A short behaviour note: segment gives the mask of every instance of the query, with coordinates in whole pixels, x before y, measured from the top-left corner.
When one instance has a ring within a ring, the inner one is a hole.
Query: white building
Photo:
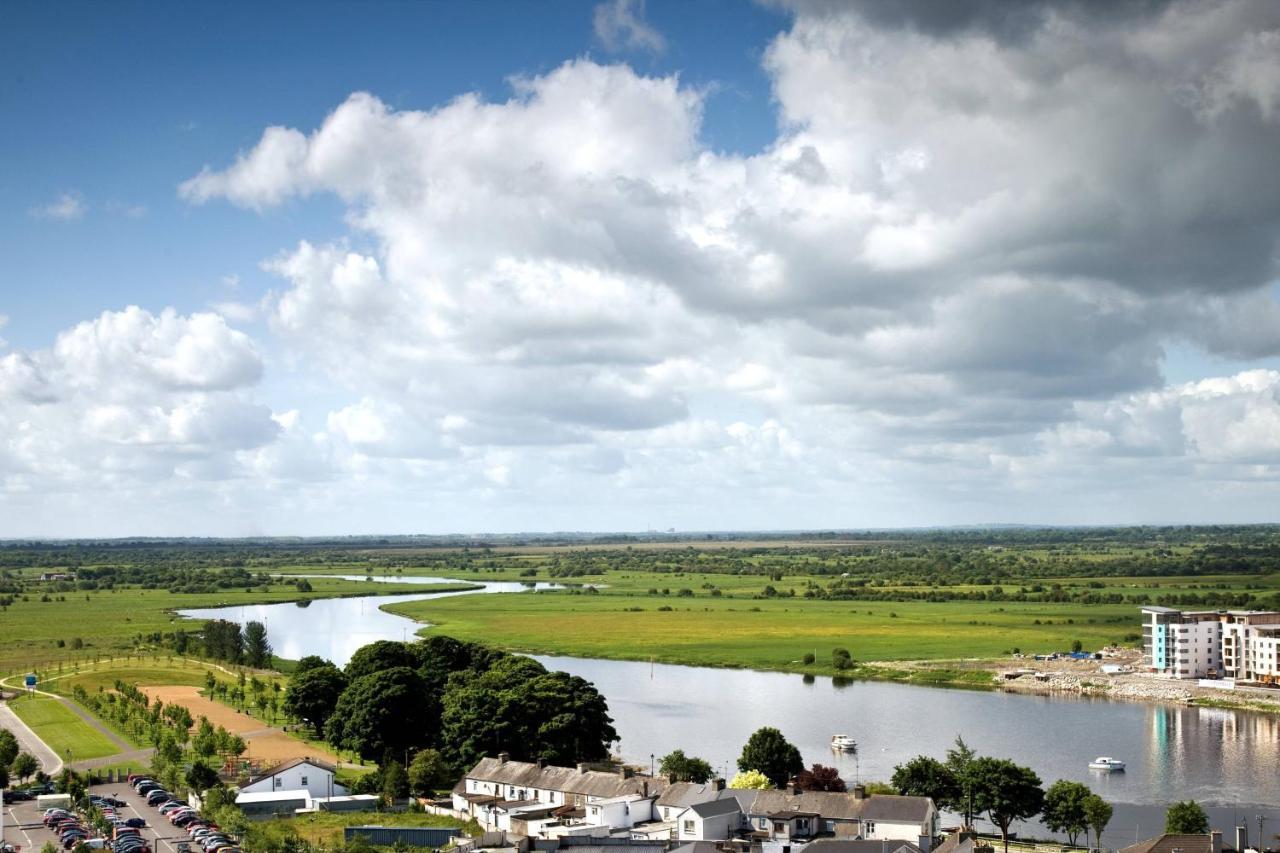
[[[682,841],[721,841],[729,839],[737,832],[742,821],[742,814],[737,800],[733,798],[727,798],[697,804],[686,809],[677,816],[677,838]]]
[[[1280,613],[1265,611],[1184,611],[1165,607],[1149,606],[1142,608],[1144,655],[1152,672],[1180,679],[1223,678],[1270,683],[1280,682]]]
[[[268,769],[240,788],[241,794],[255,794],[305,790],[311,798],[326,798],[346,795],[349,791],[343,786],[335,783],[335,766],[309,758],[292,760]]]

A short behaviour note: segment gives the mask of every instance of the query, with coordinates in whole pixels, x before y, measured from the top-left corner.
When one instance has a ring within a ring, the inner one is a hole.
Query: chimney
[[[503,764],[507,763],[510,757],[508,752],[498,752],[497,759],[499,764]]]
[[[579,762],[576,766],[579,773],[586,773],[588,770],[588,764],[584,762]]]
[[[1248,830],[1246,825],[1237,825],[1235,828],[1235,842],[1236,850],[1242,853],[1248,848]]]
[[[538,769],[543,769],[546,763],[544,759],[540,758],[536,760],[536,765]]]
[[[649,793],[649,783],[647,779],[642,782],[642,797],[648,797]]]
[[[726,784],[724,777],[717,777],[712,779],[710,784],[713,791],[721,791],[725,790]]]
[[[933,837],[926,835],[920,835],[918,838],[917,845],[923,853],[930,853],[933,842]]]
[[[1212,853],[1222,853],[1223,844],[1222,843],[1222,832],[1215,830],[1210,833]]]
[[[855,800],[862,800],[867,798],[865,786],[859,784],[853,786],[852,794]]]
[[[619,776],[623,779],[631,779],[634,773],[633,768],[622,764],[618,769]]]
[[[792,780],[787,782],[785,789],[787,794],[790,796],[794,796],[796,793],[794,780]]]

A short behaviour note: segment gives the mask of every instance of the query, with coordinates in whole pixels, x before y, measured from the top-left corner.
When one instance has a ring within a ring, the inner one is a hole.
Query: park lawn
[[[467,835],[480,835],[481,829],[474,820],[463,821],[453,817],[412,812],[324,812],[288,818],[278,818],[260,825],[261,833],[268,838],[280,837],[291,829],[308,842],[330,846],[338,846],[343,840],[343,828],[349,826],[375,825],[380,826],[458,827]]]
[[[28,695],[12,700],[9,704],[13,711],[52,749],[65,759],[77,761],[104,757],[116,754],[120,751],[103,735],[55,699],[36,695]]]
[[[1050,603],[826,601],[800,598],[760,599],[727,594],[715,598],[700,590],[692,597],[623,593],[610,574],[606,591],[594,595],[546,592],[415,601],[383,606],[389,611],[431,624],[421,634],[439,633],[525,652],[831,674],[831,650],[844,647],[859,661],[945,660],[1001,657],[1016,648],[1028,653],[1068,650],[1075,639],[1091,650],[1118,641],[1139,629],[1138,609],[1131,605],[1095,606]],[[801,662],[806,652],[816,655],[817,663],[808,667]]]
[[[202,622],[179,617],[174,610],[369,595],[406,594],[459,589],[463,584],[399,585],[393,591],[381,584],[325,578],[311,579],[312,591],[304,594],[289,582],[263,587],[239,588],[203,593],[173,593],[158,589],[121,588],[60,594],[41,602],[38,595],[15,598],[0,619],[0,674],[16,674],[34,670],[43,673],[56,670],[58,662],[82,662],[158,647],[148,639],[150,634],[197,630]]]

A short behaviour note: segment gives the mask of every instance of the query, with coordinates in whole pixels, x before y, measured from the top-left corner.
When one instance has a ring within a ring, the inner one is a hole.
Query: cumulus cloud
[[[32,208],[29,212],[32,217],[38,219],[65,221],[74,221],[83,218],[87,208],[82,195],[78,192],[63,192],[55,199],[49,203]]]
[[[1273,292],[1280,241],[1280,171],[1273,168],[1280,121],[1280,9],[1265,0],[1196,2],[791,3],[793,19],[764,52],[781,124],[776,139],[754,155],[721,154],[705,144],[701,126],[707,93],[665,77],[583,59],[513,82],[510,98],[492,102],[470,93],[426,109],[395,109],[369,92],[350,95],[316,128],[268,127],[254,146],[189,178],[178,190],[192,205],[224,200],[260,212],[323,193],[343,200],[352,232],[338,241],[304,241],[263,262],[281,284],[260,308],[296,370],[317,370],[346,395],[306,434],[291,426],[276,445],[247,451],[262,471],[296,469],[307,452],[369,483],[426,477],[446,492],[516,496],[532,482],[571,501],[621,487],[639,499],[681,501],[757,489],[779,501],[807,487],[810,505],[836,494],[843,508],[910,506],[918,493],[997,508],[1008,491],[1079,479],[1079,490],[1115,490],[1116,458],[1152,477],[1266,475],[1273,385],[1248,373],[1222,379],[1229,391],[1164,384],[1165,350],[1175,343],[1234,360],[1280,356],[1280,307]],[[215,350],[145,358],[147,380],[179,393],[227,389],[257,378],[227,326]],[[639,3],[608,2],[595,10],[602,44],[660,50]],[[38,371],[14,363],[9,382],[27,396],[44,394]],[[110,415],[102,422],[129,435],[177,435]]]
[[[593,12],[593,25],[595,36],[607,50],[615,52],[623,50],[636,50],[658,53],[665,51],[666,43],[664,37],[645,20],[645,0],[608,0],[597,5]]]

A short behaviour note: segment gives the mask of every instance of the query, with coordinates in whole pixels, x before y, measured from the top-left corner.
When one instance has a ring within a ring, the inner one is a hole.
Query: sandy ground
[[[334,754],[290,737],[277,727],[271,727],[262,720],[200,695],[199,688],[192,686],[167,685],[163,686],[140,686],[141,690],[153,699],[158,698],[166,704],[176,704],[186,707],[197,720],[202,716],[206,717],[214,724],[244,737],[248,745],[247,758],[269,765],[300,757],[311,757],[337,764],[340,760]]]

